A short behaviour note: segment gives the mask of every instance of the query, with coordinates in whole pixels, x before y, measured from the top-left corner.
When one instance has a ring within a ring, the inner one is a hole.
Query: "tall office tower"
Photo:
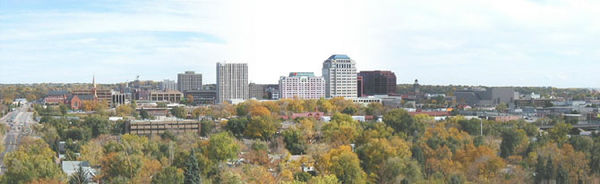
[[[178,88],[177,88],[180,92],[184,92],[187,90],[198,90],[202,89],[202,74],[197,74],[193,71],[185,71],[187,72],[178,74],[178,78],[177,82]]]
[[[249,98],[248,79],[248,67],[247,63],[218,63],[216,68],[217,72],[217,103],[222,103],[229,100],[235,99],[239,99],[244,100]]]
[[[288,77],[284,76],[280,77],[279,83],[280,95],[281,98],[288,98],[311,99],[317,99],[325,97],[325,79],[320,76],[315,76],[313,72],[291,72]]]
[[[356,63],[346,55],[331,55],[328,59],[324,61],[322,70],[323,76],[326,82],[325,90],[326,94],[326,97],[336,97],[357,98],[357,76]]]
[[[177,84],[174,80],[170,80],[166,79],[161,82],[161,88],[159,89],[166,91],[173,90],[177,90]]]
[[[362,89],[364,95],[386,95],[391,94],[396,92],[396,77],[394,73],[390,71],[361,71],[358,75],[362,80]]]

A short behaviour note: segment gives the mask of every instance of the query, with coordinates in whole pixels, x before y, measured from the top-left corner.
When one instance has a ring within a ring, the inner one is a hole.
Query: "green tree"
[[[91,129],[91,133],[92,133],[91,137],[94,138],[99,136],[100,135],[105,134],[109,134],[112,129],[112,127],[111,123],[107,118],[100,116],[90,116],[92,117],[87,117],[84,122],[84,126],[85,125]]]
[[[140,112],[140,115],[141,119],[146,120],[150,120],[154,119],[154,117],[148,113],[148,111],[144,109],[143,108]]]
[[[537,163],[535,169],[535,173],[534,180],[536,184],[542,183],[547,177],[546,174],[546,165],[544,160],[542,156],[538,156],[537,161]]]
[[[233,118],[229,120],[228,119],[225,129],[226,129],[231,132],[234,136],[238,138],[242,138],[248,123],[248,119],[246,118]]]
[[[520,145],[521,145],[523,141],[527,138],[524,131],[519,129],[515,130],[511,129],[506,129],[502,134],[502,141],[500,147],[500,153],[501,157],[506,158],[507,158],[515,153],[515,149]]]
[[[589,161],[590,166],[590,170],[592,173],[593,174],[600,174],[600,142],[596,142],[595,144],[594,142],[592,149],[591,147],[590,156],[590,163]]]
[[[555,124],[549,131],[548,134],[551,140],[552,140],[557,143],[561,144],[567,141],[568,139],[568,134],[571,129],[572,129],[572,125],[560,122],[560,123]]]
[[[307,143],[301,131],[295,128],[291,128],[293,129],[288,129],[282,132],[282,136],[283,136],[286,147],[290,152],[290,153],[295,155],[302,154],[303,154]]]
[[[553,160],[551,157],[548,157],[546,162],[546,166],[545,170],[546,174],[545,175],[547,180],[551,180],[555,178],[556,176],[556,171]]]
[[[152,184],[180,184],[184,183],[184,178],[183,171],[172,166],[164,168],[160,171],[160,172],[155,175],[152,180]]]
[[[353,115],[357,113],[358,109],[355,107],[353,106],[349,106],[345,108],[342,111],[342,113],[350,115]]]
[[[215,123],[212,121],[207,119],[203,119],[201,122],[201,127],[200,136],[204,136],[205,137],[209,135],[213,130],[215,126]]]
[[[423,133],[425,129],[423,124],[414,120],[408,112],[402,109],[394,109],[384,115],[383,120],[386,124],[394,129],[396,133],[405,133],[405,134],[410,136],[415,135],[419,135]]]
[[[176,117],[179,118],[187,118],[187,113],[184,107],[173,107],[171,110],[171,114]]]
[[[68,107],[64,104],[60,104],[59,107],[60,111],[63,116],[67,115],[68,109]]]
[[[556,183],[559,184],[568,184],[569,182],[569,172],[561,165],[559,165],[556,178]]]
[[[209,158],[213,160],[219,161],[223,161],[228,159],[232,159],[236,158],[239,152],[240,148],[233,137],[227,132],[223,132],[216,134],[212,135],[209,140],[208,150]]]
[[[184,175],[184,184],[200,184],[202,183],[200,173],[200,169],[198,165],[198,161],[195,154],[195,151],[192,149],[191,153],[186,163],[186,167]]]

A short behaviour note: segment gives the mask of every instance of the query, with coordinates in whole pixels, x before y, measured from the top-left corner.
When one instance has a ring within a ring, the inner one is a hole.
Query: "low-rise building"
[[[200,133],[200,129],[201,125],[199,121],[191,120],[135,120],[127,123],[128,133],[132,134],[141,135],[157,135],[162,134],[166,132],[170,132],[176,134],[186,133],[187,132]]]
[[[180,92],[175,90],[166,91],[152,90],[154,91],[150,91],[149,96],[151,101],[165,101],[175,103],[179,103],[183,98],[183,93]]]

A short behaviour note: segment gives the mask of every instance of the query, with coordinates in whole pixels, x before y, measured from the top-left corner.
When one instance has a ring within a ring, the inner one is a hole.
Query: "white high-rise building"
[[[238,100],[244,100],[249,98],[248,77],[248,67],[247,63],[218,63],[216,68],[217,72],[217,103],[222,103],[233,99]]]
[[[326,82],[325,89],[326,97],[336,97],[357,98],[357,74],[356,63],[346,55],[331,55],[328,59],[324,61],[322,71],[323,76]]]
[[[280,98],[288,98],[311,99],[317,99],[325,97],[325,79],[320,76],[315,76],[313,72],[293,72],[286,76],[281,76],[279,82]]]

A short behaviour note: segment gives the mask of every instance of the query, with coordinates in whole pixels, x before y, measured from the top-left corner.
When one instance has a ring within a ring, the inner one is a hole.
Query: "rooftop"
[[[343,59],[349,59],[351,58],[346,55],[342,54],[336,54],[331,56],[327,59],[331,60],[334,59],[332,60]]]
[[[289,77],[293,77],[295,76],[300,77],[304,76],[309,77],[314,77],[314,75],[315,77],[314,72],[290,72]]]

